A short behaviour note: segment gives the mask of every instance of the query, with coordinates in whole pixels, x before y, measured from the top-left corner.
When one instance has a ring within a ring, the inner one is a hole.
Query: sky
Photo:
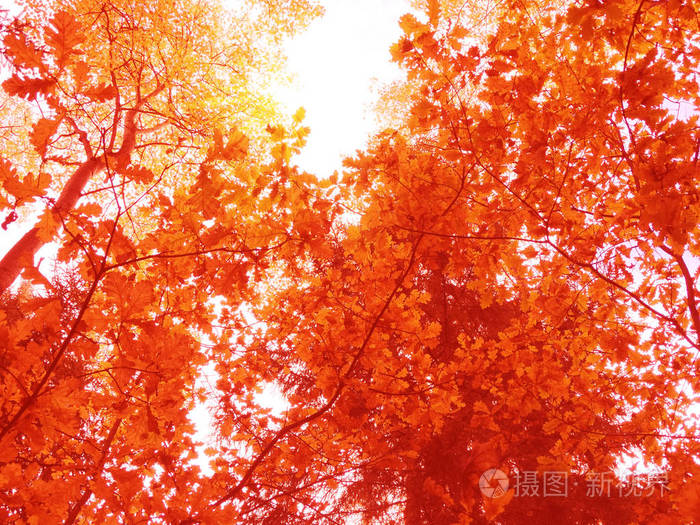
[[[376,123],[372,116],[371,106],[377,99],[377,87],[402,77],[399,68],[390,61],[389,47],[401,36],[397,20],[409,9],[408,0],[320,0],[326,11],[323,17],[312,22],[309,28],[287,43],[289,71],[296,77],[291,88],[278,84],[272,92],[292,113],[302,105],[306,110],[305,124],[312,129],[306,148],[296,160],[300,167],[321,177],[328,176],[341,167],[342,158],[365,145],[367,139],[376,129]]]

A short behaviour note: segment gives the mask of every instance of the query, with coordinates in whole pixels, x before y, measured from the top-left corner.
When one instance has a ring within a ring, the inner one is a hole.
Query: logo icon
[[[481,476],[479,480],[479,488],[484,496],[490,498],[498,498],[506,494],[509,486],[509,481],[507,476],[505,473],[498,469],[493,468],[485,471]]]

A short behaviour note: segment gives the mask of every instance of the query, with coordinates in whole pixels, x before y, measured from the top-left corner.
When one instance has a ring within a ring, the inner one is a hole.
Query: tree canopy
[[[407,76],[382,95],[384,129],[328,179],[304,172],[292,160],[307,138],[303,109],[291,117],[265,93],[265,84],[283,65],[282,42],[322,12],[307,0],[245,0],[228,7],[206,0],[25,2],[19,15],[5,17],[1,32],[6,71],[0,108],[0,205],[3,230],[18,222],[26,232],[0,260],[0,521],[4,523],[330,524],[347,523],[468,524],[494,523],[689,524],[700,515],[698,392],[700,237],[698,90],[700,47],[697,5],[681,0],[539,1],[418,0],[400,22],[403,35],[390,51]],[[270,408],[260,393],[278,391],[278,406]],[[192,419],[195,408],[208,414],[205,422]],[[196,426],[207,426],[203,444]]]

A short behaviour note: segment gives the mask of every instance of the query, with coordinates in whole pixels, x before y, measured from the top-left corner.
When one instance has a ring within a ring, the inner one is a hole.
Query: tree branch
[[[104,442],[100,459],[97,465],[92,481],[93,483],[100,477],[108,456],[109,450],[116,436],[122,420],[121,419],[117,419],[112,426],[109,433]],[[82,509],[92,495],[93,491],[88,485],[84,490],[82,495],[78,501],[73,505],[63,525],[71,525],[74,523]]]
[[[136,145],[136,137],[139,132],[136,124],[136,120],[143,104],[149,99],[157,95],[165,88],[165,84],[159,84],[153,91],[138,101],[135,107],[129,110],[126,115],[124,125],[124,134],[119,152],[113,153],[108,152],[99,157],[91,157],[84,161],[68,180],[50,211],[61,216],[71,211],[75,206],[89,180],[105,169],[110,161],[114,159],[117,169],[123,169],[128,165]],[[34,254],[46,243],[39,237],[39,229],[36,225],[20,239],[0,261],[0,293],[10,287],[20,274],[24,268],[33,265]],[[49,231],[42,232],[42,238],[54,238],[58,233],[61,221],[56,220]]]
[[[692,276],[682,256],[676,253],[670,248],[664,245],[661,245],[661,249],[675,259],[683,275],[686,289],[688,308],[694,329],[699,338],[700,336],[700,313],[698,312],[695,287]]]

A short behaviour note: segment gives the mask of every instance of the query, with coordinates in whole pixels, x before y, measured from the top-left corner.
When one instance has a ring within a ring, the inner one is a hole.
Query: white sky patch
[[[308,144],[295,161],[301,168],[324,178],[341,167],[342,158],[365,146],[367,139],[378,129],[371,107],[376,98],[376,87],[401,78],[402,74],[397,65],[391,62],[389,47],[400,38],[399,18],[411,9],[407,0],[321,0],[326,11],[322,18],[313,21],[308,29],[289,41],[286,50],[289,59],[288,70],[293,76],[292,86],[285,86],[282,78],[272,89],[272,94],[292,113],[302,105],[306,110],[305,125],[311,128]]]

